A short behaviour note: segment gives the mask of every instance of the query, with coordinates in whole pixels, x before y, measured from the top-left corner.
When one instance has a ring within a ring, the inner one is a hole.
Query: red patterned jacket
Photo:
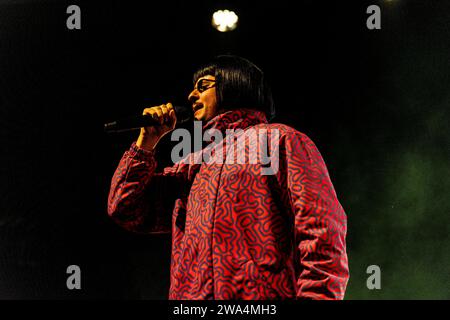
[[[346,231],[346,215],[337,198],[325,164],[314,143],[305,135],[288,126],[280,124],[268,124],[263,113],[246,109],[241,109],[220,114],[205,125],[203,129],[214,128],[225,133],[225,129],[246,129],[267,130],[270,142],[278,129],[279,163],[278,173],[271,175],[260,175],[261,164],[233,164],[180,162],[160,173],[155,172],[157,165],[153,153],[139,148],[134,144],[125,152],[113,177],[108,202],[108,214],[120,225],[129,230],[148,233],[172,232],[171,283],[168,299],[343,299],[349,275],[345,241]]]

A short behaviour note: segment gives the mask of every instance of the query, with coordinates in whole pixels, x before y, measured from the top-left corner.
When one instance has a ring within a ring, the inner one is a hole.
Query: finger
[[[175,123],[177,121],[176,116],[175,110],[172,104],[171,103],[167,103],[167,106],[169,110],[169,118]]]
[[[166,124],[170,123],[170,117],[169,112],[170,112],[168,107],[166,106],[168,105],[162,105],[161,108],[163,115],[164,120],[164,124]]]
[[[151,108],[145,108],[143,112],[143,115],[147,115],[152,117],[154,120],[159,122],[159,118],[156,112],[155,113],[155,108],[153,107]]]
[[[144,109],[142,114],[145,115],[151,115],[152,108],[146,108]]]
[[[162,124],[164,123],[164,119],[162,107],[163,105],[155,107],[154,106],[154,110],[157,115],[157,119],[161,125]]]

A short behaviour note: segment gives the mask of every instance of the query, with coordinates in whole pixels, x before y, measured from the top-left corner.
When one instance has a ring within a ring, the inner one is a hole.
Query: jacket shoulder
[[[278,131],[280,139],[289,139],[294,137],[301,138],[299,139],[310,141],[311,139],[305,134],[292,127],[285,124],[279,123],[268,123],[264,124],[259,124],[254,127],[258,130],[264,129],[268,131],[268,132],[272,132],[276,130]]]

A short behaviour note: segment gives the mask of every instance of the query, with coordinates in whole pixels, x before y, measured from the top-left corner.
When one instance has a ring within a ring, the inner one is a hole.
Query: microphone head
[[[177,124],[183,124],[187,122],[193,121],[193,111],[191,107],[181,106],[175,105],[177,106],[173,106],[177,120]]]

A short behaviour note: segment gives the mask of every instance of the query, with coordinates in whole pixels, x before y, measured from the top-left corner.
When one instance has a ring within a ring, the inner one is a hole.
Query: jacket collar
[[[259,111],[251,109],[237,109],[222,113],[213,118],[206,123],[203,127],[203,131],[210,129],[216,129],[224,133],[228,129],[244,129],[251,126],[259,124],[268,122],[264,113],[264,112]]]

